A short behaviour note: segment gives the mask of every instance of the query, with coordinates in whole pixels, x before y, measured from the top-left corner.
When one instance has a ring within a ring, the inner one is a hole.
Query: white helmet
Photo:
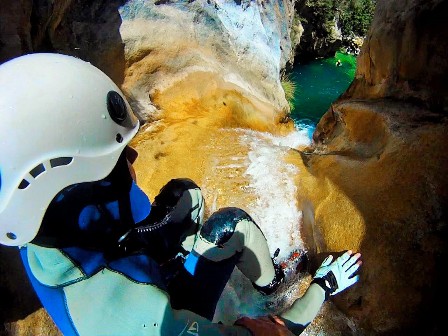
[[[124,148],[140,128],[138,120],[133,114],[121,91],[108,76],[89,63],[71,56],[44,53],[22,56],[0,65],[0,111],[1,115],[0,128],[0,244],[18,246],[31,241],[37,234],[47,207],[58,192],[70,185],[83,182],[97,181],[104,178],[111,172]]]

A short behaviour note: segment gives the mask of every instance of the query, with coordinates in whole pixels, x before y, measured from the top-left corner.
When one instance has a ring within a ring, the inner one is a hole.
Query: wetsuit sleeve
[[[252,334],[258,336],[287,336],[300,335],[316,316],[320,309],[325,299],[325,292],[318,284],[311,284],[307,291],[301,298],[297,299],[291,307],[279,316],[271,315],[254,319],[246,317],[241,318],[234,323],[243,326],[251,330]]]
[[[282,319],[289,328],[289,329],[293,330],[295,335],[299,335],[313,320],[316,316],[325,300],[325,291],[317,284],[311,284],[303,296],[295,301],[291,307],[280,315]]]

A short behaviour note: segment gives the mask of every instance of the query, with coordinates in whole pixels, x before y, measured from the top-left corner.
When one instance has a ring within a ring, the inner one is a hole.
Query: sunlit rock
[[[157,98],[169,91],[171,96],[177,92],[177,102],[181,99],[193,99],[212,92],[217,88],[227,95],[237,94],[242,97],[239,104],[244,110],[245,115],[259,120],[267,125],[271,125],[281,119],[289,109],[280,84],[279,75],[291,55],[291,45],[289,36],[293,14],[293,7],[290,1],[262,2],[244,1],[238,2],[226,1],[156,2],[133,0],[126,3],[120,10],[123,21],[120,31],[125,44],[126,66],[126,77],[124,88],[131,96],[137,112],[149,104],[154,103],[163,110],[168,109]]]
[[[301,154],[297,164],[306,167],[306,174],[299,177],[304,191],[299,197],[303,201],[306,238],[309,247],[317,252],[330,252],[352,249],[362,252],[364,261],[360,282],[354,288],[334,299],[338,307],[356,321],[360,329],[367,333],[400,335],[419,334],[439,334],[444,327],[443,313],[434,307],[446,296],[442,274],[447,254],[446,225],[448,202],[448,155],[445,147],[448,142],[446,111],[448,107],[446,77],[448,66],[446,57],[447,43],[448,3],[444,1],[411,1],[401,2],[379,1],[374,21],[359,59],[356,77],[350,88],[329,110],[320,121],[313,136],[314,144]]]
[[[355,98],[394,98],[424,105],[430,109],[447,112],[448,100],[448,84],[446,77],[448,64],[446,55],[448,36],[448,5],[446,1],[438,0],[424,2],[417,0],[402,2],[390,2],[379,1],[366,47],[362,51],[358,60],[356,79],[345,96]]]
[[[293,218],[281,217],[281,224],[296,229],[286,240],[299,241],[298,230],[316,265],[321,254],[349,249],[362,251],[364,261],[359,284],[327,304],[310,330],[323,330],[329,334],[381,334],[396,335],[443,333],[442,309],[434,309],[446,296],[443,273],[447,251],[446,229],[447,189],[447,83],[447,1],[379,1],[375,19],[359,59],[356,79],[345,95],[322,118],[314,135],[314,144],[299,152],[268,141],[261,141],[247,130],[234,129],[240,127],[284,133],[291,128],[275,126],[288,107],[280,85],[279,74],[291,55],[289,32],[293,18],[292,2],[214,1],[41,1],[42,6],[32,6],[31,1],[7,1],[1,3],[1,61],[29,52],[54,51],[78,56],[100,67],[124,88],[140,117],[148,122],[132,144],[141,151],[136,166],[139,183],[152,199],[171,177],[190,177],[203,187],[209,212],[223,205],[247,207],[261,202],[256,213],[259,222],[279,216],[262,210],[300,205],[301,212],[293,212]],[[0,247],[3,331],[12,334],[57,334],[56,330],[29,287],[17,256],[5,247]],[[245,169],[257,161],[256,149],[268,151],[271,145],[279,146],[278,156],[268,156],[287,172],[279,179],[285,184],[297,177],[294,185],[287,185],[287,195],[297,194],[297,198],[285,202],[277,193],[268,193],[268,201],[254,192],[252,176]],[[303,27],[297,21],[292,25],[296,37],[301,36]],[[279,234],[275,225],[272,236]]]

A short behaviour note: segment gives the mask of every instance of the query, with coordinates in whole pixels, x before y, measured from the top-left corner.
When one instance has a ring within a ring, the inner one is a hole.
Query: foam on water
[[[316,125],[312,120],[308,119],[302,119],[296,122],[296,127],[297,131],[301,134],[307,134],[305,135],[309,138],[309,142],[305,144],[307,144],[307,145],[312,141],[312,137],[314,132],[316,128]]]
[[[299,235],[298,230],[302,215],[297,206],[297,188],[294,182],[299,171],[297,167],[285,162],[287,151],[291,148],[309,144],[309,140],[306,129],[283,136],[275,136],[269,133],[248,131],[239,139],[249,145],[250,151],[248,155],[249,165],[245,173],[250,182],[249,186],[256,195],[256,201],[250,205],[251,214],[266,235],[272,255],[277,248],[280,248],[279,258],[287,258],[292,250],[303,247],[303,243]]]
[[[287,258],[294,249],[303,248],[303,242],[299,234],[299,227],[301,222],[302,214],[297,205],[297,186],[295,185],[296,175],[300,173],[297,167],[286,162],[287,151],[291,148],[308,145],[310,141],[308,129],[304,128],[285,136],[275,136],[271,134],[247,130],[239,130],[239,142],[249,147],[248,156],[242,162],[241,157],[235,158],[237,167],[245,166],[243,174],[249,182],[247,189],[254,197],[255,201],[247,206],[250,214],[260,227],[265,235],[272,255],[276,249],[280,248],[279,259]],[[217,308],[214,321],[221,321],[225,323],[232,323],[239,315],[254,316],[263,315],[271,312],[286,307],[299,292],[299,283],[298,279],[281,290],[281,293],[274,297],[264,297],[254,289],[248,279],[243,276],[239,271],[235,270],[225,289]],[[228,164],[233,166],[235,163]]]

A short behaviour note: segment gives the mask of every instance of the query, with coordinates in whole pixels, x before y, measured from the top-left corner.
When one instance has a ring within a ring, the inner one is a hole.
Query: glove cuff
[[[333,272],[329,271],[328,273],[321,277],[317,277],[312,280],[311,284],[315,283],[316,284],[320,286],[325,292],[325,301],[327,301],[328,300],[330,295],[335,292],[338,288],[337,280],[336,279]]]

